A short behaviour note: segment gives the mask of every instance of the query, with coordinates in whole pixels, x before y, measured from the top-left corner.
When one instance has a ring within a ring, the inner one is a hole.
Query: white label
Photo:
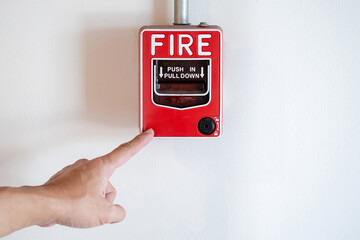
[[[190,51],[190,47],[193,43],[193,37],[192,39],[191,35],[185,34],[179,34],[179,55],[182,56],[183,54],[183,49],[184,49],[189,53],[187,54],[191,55],[193,54],[191,50]],[[189,43],[185,44],[183,42],[183,38],[187,38],[189,39]]]
[[[193,52],[191,51],[191,47],[194,43],[194,40],[192,36],[188,34],[179,34],[177,39],[175,40],[175,34],[164,35],[166,34],[151,34],[151,55],[154,56],[156,55],[156,51],[158,47],[164,47],[164,42],[168,42],[168,48],[170,57],[175,55],[175,41],[177,41],[178,45],[176,50],[178,50],[178,55],[183,56],[186,51],[188,55],[192,56]],[[200,56],[210,56],[213,54],[209,51],[204,51],[203,48],[205,47],[209,47],[210,43],[205,40],[207,39],[211,39],[211,34],[199,34],[197,37],[197,54]]]
[[[210,34],[199,34],[198,37],[198,55],[201,56],[211,56],[211,52],[204,52],[202,49],[202,47],[207,46],[211,45],[207,42],[203,42],[203,39],[206,38],[208,39],[212,37],[211,36]]]
[[[154,57],[155,53],[156,48],[155,50],[155,48],[158,46],[161,47],[159,46],[163,46],[163,42],[156,42],[156,39],[159,38],[165,38],[165,34],[155,34],[151,35],[151,53]]]

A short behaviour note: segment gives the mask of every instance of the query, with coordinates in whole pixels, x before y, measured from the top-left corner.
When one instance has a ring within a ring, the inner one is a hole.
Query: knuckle
[[[110,221],[112,221],[112,217],[110,212],[106,212],[108,213],[102,215],[99,220],[101,226],[102,225],[112,222]]]
[[[99,169],[106,169],[106,167],[109,163],[110,161],[111,163],[111,159],[107,156],[102,156],[104,157],[97,158],[95,162],[94,160],[94,168]]]
[[[121,145],[123,149],[125,149],[127,151],[132,151],[133,147],[133,143],[131,142],[128,142],[124,143]]]
[[[103,168],[103,167],[105,164],[106,159],[102,158],[98,158],[94,159],[94,161],[91,161],[91,167],[95,169],[99,169]]]
[[[113,200],[115,200],[117,193],[116,189],[114,189],[112,195]]]
[[[109,217],[105,216],[104,216],[100,218],[99,221],[99,225],[103,225],[107,223],[108,223],[109,219]]]
[[[76,161],[75,164],[84,164],[88,162],[90,160],[86,159],[80,159]]]
[[[100,225],[102,225],[106,224],[110,222],[110,217],[107,215],[106,215],[101,218],[100,219]]]

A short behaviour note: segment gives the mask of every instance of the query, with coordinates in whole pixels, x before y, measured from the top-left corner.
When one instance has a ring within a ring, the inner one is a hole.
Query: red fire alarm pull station
[[[222,29],[218,26],[208,25],[204,22],[196,26],[188,24],[188,0],[175,0],[175,22],[173,26],[145,26],[140,29],[140,126],[141,132],[153,127],[156,137],[219,137],[222,132]]]

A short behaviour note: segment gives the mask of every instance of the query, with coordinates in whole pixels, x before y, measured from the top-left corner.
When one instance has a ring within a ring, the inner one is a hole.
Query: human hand
[[[114,223],[122,221],[125,217],[125,209],[119,205],[113,203],[116,196],[116,191],[109,179],[116,169],[125,163],[135,154],[152,140],[154,133],[151,129],[139,135],[129,142],[123,144],[108,154],[91,160],[83,159],[79,160],[73,164],[66,167],[53,176],[41,187],[47,194],[45,194],[54,200],[54,213],[52,218],[38,224],[42,226],[50,226],[56,224],[79,228],[87,228],[110,223]]]
[[[72,227],[87,228],[109,223],[115,223],[123,220],[125,216],[125,210],[119,205],[113,204],[116,195],[116,191],[109,181],[109,179],[116,169],[127,161],[142,148],[152,140],[155,132],[151,129],[139,135],[129,142],[123,144],[108,154],[91,160],[82,159],[69,166],[66,167],[49,179],[44,185],[38,186],[25,186],[16,188],[12,187],[0,187],[0,238],[20,229],[33,225],[48,226],[59,224]]]

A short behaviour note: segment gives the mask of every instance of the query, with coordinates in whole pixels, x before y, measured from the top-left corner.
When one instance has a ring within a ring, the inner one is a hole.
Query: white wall
[[[229,239],[234,240],[293,239],[360,239],[360,2],[356,0],[229,0],[225,1],[205,0],[193,0],[191,4],[191,17],[193,24],[202,21],[223,26],[225,39],[224,58],[224,135],[220,140],[156,139],[130,162],[119,170],[111,179],[118,190],[117,202],[127,208],[127,218],[123,223],[85,230],[72,229],[59,226],[46,229],[32,227],[12,234],[6,239],[172,239]],[[170,24],[172,20],[172,1],[160,0],[101,0],[0,0],[0,185],[16,186],[41,184],[62,167],[82,157],[92,158],[105,153],[138,133],[137,31],[144,24]]]

